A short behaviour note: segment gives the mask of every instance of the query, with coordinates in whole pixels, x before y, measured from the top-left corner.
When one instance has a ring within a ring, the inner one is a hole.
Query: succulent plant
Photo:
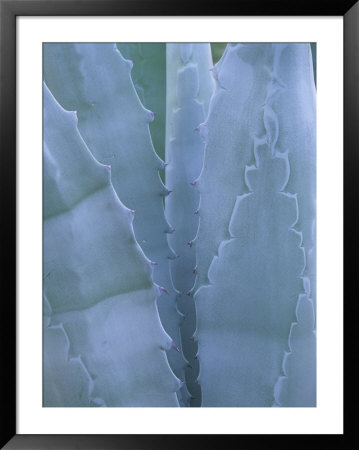
[[[209,44],[200,43],[194,44],[174,44],[167,44],[167,102],[166,125],[166,185],[174,192],[165,199],[166,216],[177,232],[168,235],[168,240],[171,247],[179,257],[171,261],[171,276],[174,288],[177,293],[177,302],[179,309],[183,315],[183,321],[181,327],[181,337],[183,354],[188,363],[186,370],[186,381],[187,387],[191,394],[191,406],[200,406],[201,400],[200,386],[197,382],[199,367],[196,357],[198,346],[192,339],[196,326],[196,318],[194,301],[190,295],[195,281],[196,265],[195,247],[192,242],[198,228],[198,219],[199,195],[192,182],[199,176],[203,164],[204,146],[197,129],[198,124],[204,121],[207,113],[214,86],[214,81],[210,73],[213,64]]]
[[[150,124],[150,129],[152,141],[157,154],[163,161],[165,158],[165,133],[164,133],[166,121],[166,43],[117,43],[117,47],[120,51],[124,58],[133,62],[133,67],[131,74],[133,82],[140,100],[145,107],[156,113],[155,119]],[[164,181],[164,171],[161,171],[162,177]]]
[[[288,341],[292,323],[296,322],[295,309],[303,294],[315,298],[315,138],[315,92],[309,44],[234,44],[228,46],[222,58],[213,71],[218,85],[211,101],[208,118],[201,127],[206,143],[204,166],[197,183],[201,198],[200,223],[197,238],[197,276],[195,299],[198,323],[196,332],[199,348],[200,378],[204,406],[271,406],[275,404],[273,387],[279,377],[286,377],[285,363],[282,369],[283,356],[291,345]],[[315,375],[312,360],[315,353],[314,339],[301,355],[309,358],[301,363],[310,374],[302,389],[315,393]],[[309,343],[303,338],[298,346],[305,346]],[[276,385],[278,390],[285,382]]]
[[[44,43],[44,406],[316,406],[315,269],[315,193],[316,97],[310,44],[228,44],[219,62],[213,67],[210,43],[116,43]]]
[[[176,392],[181,384],[170,369],[165,353],[172,345],[172,340],[164,331],[158,315],[156,302],[160,289],[152,281],[152,265],[137,243],[132,229],[133,213],[120,202],[110,181],[110,168],[97,162],[90,153],[77,129],[76,113],[65,111],[57,102],[45,85],[44,90],[44,300],[45,351],[44,356],[45,379],[44,388],[44,405],[52,406],[178,406]]]

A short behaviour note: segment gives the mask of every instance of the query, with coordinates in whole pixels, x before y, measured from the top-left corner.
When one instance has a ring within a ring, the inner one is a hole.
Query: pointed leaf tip
[[[168,296],[169,294],[169,293],[167,289],[161,286],[159,286],[160,291],[166,293]]]
[[[179,349],[174,342],[175,341],[172,341],[171,345],[171,349],[172,348],[178,352],[179,354],[180,352],[180,350]]]

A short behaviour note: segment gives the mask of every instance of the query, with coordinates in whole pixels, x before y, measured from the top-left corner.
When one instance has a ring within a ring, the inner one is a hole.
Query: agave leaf
[[[117,47],[125,58],[133,61],[134,65],[131,73],[133,82],[139,97],[143,105],[150,110],[156,112],[155,119],[149,125],[154,148],[161,159],[165,161],[165,131],[166,109],[166,43],[117,43]],[[165,172],[160,172],[162,176]]]
[[[316,241],[316,92],[313,73],[313,63],[311,53],[311,48],[309,44],[276,44],[275,50],[273,75],[277,77],[281,85],[276,94],[268,104],[267,108],[268,126],[272,126],[270,122],[271,111],[275,111],[277,118],[279,132],[275,147],[276,151],[283,153],[288,152],[288,157],[291,168],[291,174],[287,188],[288,192],[297,195],[299,210],[298,221],[295,228],[303,234],[303,245],[306,255],[306,266],[304,274],[310,280],[310,296],[314,303],[314,309],[316,304],[316,259],[315,255]]]
[[[305,307],[309,311],[307,315],[293,324],[291,333],[289,337],[289,350],[292,340],[299,340],[298,334],[305,330],[310,330],[300,339],[304,342],[302,349],[285,356],[283,362],[283,368],[291,366],[291,377],[282,377],[276,386],[277,397],[286,406],[314,406],[316,401],[316,369],[315,364],[316,350],[315,346],[316,336],[315,330],[316,292],[316,92],[313,71],[313,61],[310,44],[276,44],[273,73],[281,85],[275,96],[267,102],[266,113],[268,127],[274,130],[277,126],[280,131],[274,144],[276,151],[282,153],[288,152],[288,157],[291,169],[291,175],[288,182],[287,190],[296,196],[298,204],[298,220],[294,228],[302,234],[306,265],[303,274],[303,288],[299,296],[297,313]],[[276,123],[272,121],[273,111],[276,111]],[[304,370],[306,375],[300,379],[300,375]],[[314,316],[314,324],[312,324],[312,312]],[[285,368],[282,374],[286,375]]]
[[[198,328],[196,334],[199,341],[200,375],[199,379],[202,389],[202,406],[271,406],[274,401],[274,386],[281,370],[283,356],[286,349],[291,324],[293,320],[296,300],[301,287],[300,276],[304,268],[304,250],[300,248],[301,236],[292,229],[297,217],[297,205],[295,197],[281,192],[289,175],[289,167],[285,158],[272,158],[268,146],[259,144],[256,148],[256,166],[247,171],[246,179],[252,193],[238,197],[232,216],[229,228],[231,239],[220,244],[219,255],[214,258],[209,270],[210,285],[201,287],[195,297],[196,301]]]
[[[93,406],[90,399],[91,389],[91,379],[80,357],[69,358],[69,341],[66,333],[62,325],[54,326],[49,326],[49,317],[45,316],[44,320],[43,339],[43,365],[44,380],[43,393],[43,402],[44,406],[59,406],[86,407]]]
[[[166,160],[168,164],[166,168],[166,179],[167,185],[173,192],[165,199],[166,214],[176,232],[168,235],[169,244],[179,257],[171,261],[171,274],[174,287],[179,294],[177,299],[180,310],[185,316],[181,329],[182,345],[183,351],[189,365],[186,371],[186,380],[187,386],[193,397],[191,406],[200,406],[200,390],[196,380],[198,373],[198,362],[195,358],[197,351],[197,344],[191,339],[195,330],[195,311],[193,298],[187,295],[192,290],[195,279],[195,268],[196,262],[195,249],[191,242],[197,233],[198,219],[199,194],[191,183],[199,176],[203,164],[204,144],[197,130],[198,125],[204,121],[208,110],[208,106],[214,87],[214,81],[210,73],[212,66],[210,44],[167,44],[167,85]]]
[[[66,109],[76,109],[78,118],[78,127],[82,137],[95,158],[103,164],[111,165],[111,179],[118,196],[125,205],[136,212],[133,224],[136,238],[148,258],[155,264],[153,276],[155,282],[170,294],[159,297],[158,304],[161,320],[166,331],[176,344],[180,348],[180,327],[181,316],[177,309],[169,271],[169,258],[173,258],[174,254],[168,245],[167,234],[173,230],[167,221],[164,214],[163,199],[169,192],[159,179],[158,170],[165,166],[154,151],[149,130],[149,124],[156,116],[141,104],[131,78],[132,62],[124,59],[114,44],[99,44],[44,44],[44,76],[48,85],[61,105]],[[186,362],[181,354],[172,349],[168,354],[171,366],[178,377],[183,380]]]
[[[199,179],[199,187],[201,195],[200,224],[197,240],[197,263],[199,276],[196,285],[197,337],[199,341],[200,380],[204,406],[270,406],[294,402],[292,394],[281,393],[281,388],[287,383],[283,381],[282,359],[288,348],[288,337],[295,318],[295,304],[304,292],[309,296],[313,291],[311,283],[315,276],[315,233],[315,95],[310,48],[307,44],[238,44],[229,46],[216,67],[217,90],[211,102],[209,116],[203,127],[206,144],[204,168]],[[313,383],[313,344],[299,357],[300,363],[309,368],[311,375],[305,380],[303,388],[308,406],[314,404],[308,393],[316,392]],[[296,377],[289,377],[292,391],[298,389]],[[218,117],[224,117],[232,126],[223,125],[220,130]],[[253,143],[255,148],[255,164],[251,163]],[[234,204],[233,196],[236,191],[238,197]],[[207,261],[212,261],[207,273]]]
[[[44,299],[45,303],[44,406],[71,406],[178,406],[176,392],[181,384],[169,367],[165,351],[171,348],[172,340],[163,330],[155,303],[160,290],[152,281],[152,266],[135,240],[132,226],[133,214],[119,200],[110,181],[110,169],[96,161],[89,151],[77,129],[76,113],[64,111],[44,85],[44,253]]]
[[[278,406],[302,407],[311,407],[316,406],[316,333],[314,329],[315,323],[315,318],[313,302],[308,296],[308,292],[299,296],[296,311],[296,322],[292,323],[289,338],[289,347],[290,351],[285,354],[283,362],[283,370],[284,376],[279,377],[275,389],[275,398]]]
[[[268,69],[272,60],[272,48],[270,44],[246,45],[239,44],[227,46],[222,58],[212,70],[216,81],[216,89],[210,103],[208,117],[200,127],[200,131],[206,143],[204,166],[196,185],[200,193],[200,225],[196,239],[197,267],[196,290],[202,285],[208,284],[208,270],[213,258],[217,253],[220,243],[224,240],[229,239],[228,226],[237,196],[249,192],[244,180],[244,173],[246,165],[254,164],[253,145],[253,136],[262,136],[265,131],[263,121],[263,109],[270,77]]]

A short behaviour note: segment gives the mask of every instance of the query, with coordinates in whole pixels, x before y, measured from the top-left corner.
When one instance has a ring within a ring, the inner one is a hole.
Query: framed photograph
[[[4,354],[6,382],[1,448],[181,448],[213,439],[234,444],[266,439],[281,440],[344,437],[344,302],[343,227],[345,178],[346,202],[355,185],[358,102],[358,3],[352,0],[328,7],[324,3],[293,5],[282,2],[211,6],[203,9],[185,2],[141,1],[1,1],[1,134],[2,180],[7,199],[5,216],[6,256],[10,256],[3,278],[9,288],[5,296]],[[346,221],[354,228],[354,217]]]

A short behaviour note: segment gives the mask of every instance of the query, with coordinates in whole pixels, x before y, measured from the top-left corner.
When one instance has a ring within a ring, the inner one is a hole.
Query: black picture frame
[[[335,448],[343,448],[349,437],[355,415],[346,415],[343,435],[170,435],[165,433],[158,435],[16,435],[16,249],[16,46],[16,16],[154,16],[159,15],[202,16],[344,16],[344,206],[346,214],[345,232],[354,237],[357,232],[355,189],[355,178],[359,169],[358,145],[359,123],[359,0],[344,0],[333,2],[306,0],[291,2],[280,0],[246,0],[234,2],[223,0],[219,3],[206,2],[205,6],[184,0],[0,0],[1,97],[0,108],[1,187],[3,210],[2,221],[2,255],[4,266],[2,272],[2,312],[3,322],[1,327],[1,371],[3,376],[2,393],[1,448],[12,449],[73,449],[171,449],[194,448],[206,444],[221,448],[230,445],[242,444],[244,448],[261,443],[272,441],[280,448],[288,445],[287,440],[293,440],[310,448],[318,443],[318,439],[329,438]],[[345,304],[345,327],[348,337],[347,342],[354,340],[355,296]],[[349,282],[355,279],[355,265],[347,264],[344,280],[348,292],[350,292]],[[353,358],[346,346],[345,355],[345,374],[356,372],[351,366]],[[347,262],[353,249],[353,242],[346,241],[344,249]],[[351,396],[348,388],[345,392],[345,410],[350,408]]]

